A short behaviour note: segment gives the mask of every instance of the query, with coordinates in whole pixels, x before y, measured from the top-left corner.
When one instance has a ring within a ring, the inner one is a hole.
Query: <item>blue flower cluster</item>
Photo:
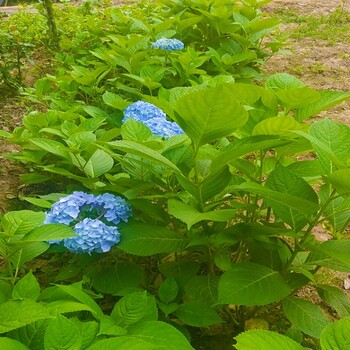
[[[107,193],[97,196],[81,192],[73,192],[72,194],[59,200],[55,203],[47,214],[44,224],[59,223],[71,226],[77,235],[64,240],[63,241],[64,246],[70,251],[80,253],[87,253],[96,252],[100,253],[109,251],[111,247],[118,243],[121,238],[116,225],[122,221],[127,222],[132,210],[123,198]],[[61,243],[56,241],[51,243]]]
[[[164,38],[164,37],[154,42],[151,46],[152,48],[156,48],[168,51],[178,50],[182,50],[184,47],[184,43],[181,41],[177,39],[172,39]]]
[[[174,122],[168,121],[164,112],[160,109],[150,103],[141,101],[137,101],[126,108],[124,112],[124,117],[122,121],[123,123],[129,119],[133,119],[144,124],[151,130],[153,134],[168,138],[172,136],[179,135],[184,133],[182,129]]]

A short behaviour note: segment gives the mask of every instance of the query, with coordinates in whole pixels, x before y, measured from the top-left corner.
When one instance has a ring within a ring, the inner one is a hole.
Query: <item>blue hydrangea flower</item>
[[[62,198],[51,207],[50,211],[46,214],[46,218],[44,224],[56,223],[60,223],[68,225],[77,218],[83,206],[93,203],[94,199],[93,195],[82,192],[74,192],[70,195]]]
[[[123,123],[129,119],[133,119],[144,124],[149,127],[153,134],[168,138],[172,136],[179,135],[184,133],[182,129],[174,122],[168,121],[166,118],[166,114],[160,109],[150,103],[141,101],[137,101],[126,108],[124,112],[124,117],[122,121]]]
[[[156,48],[168,51],[178,50],[182,50],[184,47],[184,43],[177,39],[175,39],[161,38],[151,45],[152,48]]]
[[[109,251],[112,246],[119,242],[119,233],[116,225],[122,221],[127,222],[131,212],[131,207],[120,197],[107,193],[97,196],[80,192],[75,192],[62,198],[56,203],[52,207],[46,215],[46,219],[44,224],[57,223],[61,223],[70,226],[74,225],[73,229],[78,236],[71,237],[63,240],[63,243],[70,251],[79,253],[104,252]],[[59,244],[61,241],[49,241],[50,244]]]
[[[120,241],[120,235],[116,226],[108,226],[101,221],[97,219],[84,218],[84,220],[78,223],[74,227],[74,231],[78,236],[71,237],[64,240],[64,245],[69,251],[79,253],[90,253],[95,252],[100,253],[107,252],[116,244]]]
[[[122,121],[123,123],[130,118],[140,122],[143,123],[148,120],[154,118],[166,118],[165,114],[162,110],[150,103],[142,101],[137,101],[126,108],[124,112],[124,117]]]
[[[99,208],[103,210],[103,215],[106,220],[115,224],[117,224],[121,221],[127,222],[129,217],[131,214],[131,209],[129,205],[125,201],[125,200],[118,196],[113,195],[108,193],[106,193],[96,197],[93,206]]]
[[[171,122],[165,119],[161,118],[152,118],[142,123],[149,127],[153,134],[161,136],[165,138],[168,138],[172,136],[179,135],[184,133],[182,129],[175,122]]]

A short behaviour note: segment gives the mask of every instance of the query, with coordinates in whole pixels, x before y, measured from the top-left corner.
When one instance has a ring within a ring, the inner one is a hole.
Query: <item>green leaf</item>
[[[319,100],[309,104],[301,107],[297,109],[295,116],[296,120],[300,122],[309,117],[318,114],[318,113],[344,101],[350,98],[350,92],[336,91],[330,91],[324,90],[326,91],[319,91],[320,96]]]
[[[180,97],[175,106],[177,114],[177,121],[180,126],[192,140],[197,148],[202,145],[233,133],[235,130],[244,125],[248,118],[247,112],[234,97],[227,85],[217,85],[219,86],[205,88],[198,91],[190,92]]]
[[[39,198],[29,197],[22,197],[21,195],[20,199],[23,200],[24,200],[36,206],[41,207],[46,209],[50,209],[52,207],[52,203],[48,201]],[[41,184],[41,181],[40,182]]]
[[[165,348],[169,350],[193,350],[192,346],[188,342],[186,338],[180,331],[173,327],[169,324],[163,322],[157,321],[150,321],[137,324],[131,328],[128,335],[132,338],[137,338],[149,342],[156,348]]]
[[[304,347],[288,337],[277,333],[265,330],[249,330],[251,331],[244,332],[235,337],[236,342],[235,347],[238,350],[250,350],[254,349],[258,345],[260,350],[304,350]]]
[[[79,328],[82,339],[82,341],[81,350],[86,349],[94,342],[97,336],[99,328],[99,324],[97,322],[93,321],[86,322],[82,322],[77,319],[75,320],[73,319]]]
[[[99,330],[98,335],[121,336],[127,334],[127,329],[118,325],[116,321],[114,320],[109,316],[104,315],[100,321],[100,326]]]
[[[26,242],[18,241],[18,243],[14,243],[9,246],[9,261],[16,266],[20,267],[25,263],[37,257],[46,251],[50,246],[47,242]]]
[[[349,182],[350,174],[350,170],[349,168],[347,169],[343,169],[334,171],[334,172],[327,177],[329,181],[333,186],[336,190],[338,194],[343,195],[350,195],[350,180]]]
[[[200,268],[200,264],[195,261],[189,261],[183,260],[185,261],[178,261],[163,263],[158,266],[160,272],[164,275],[169,278],[174,278],[180,288],[183,288],[190,278],[196,275]]]
[[[29,242],[30,241],[34,242],[37,241],[61,240],[77,235],[73,232],[73,229],[66,225],[62,224],[46,224],[36,228],[24,236],[21,241]]]
[[[214,159],[211,165],[211,169],[216,170],[216,171],[225,166],[231,161],[238,158],[248,154],[262,150],[268,149],[272,149],[275,147],[283,145],[290,142],[286,140],[281,140],[279,137],[271,135],[272,136],[259,135],[257,136],[252,136],[236,140],[222,150],[220,154]]]
[[[139,265],[125,261],[118,261],[112,266],[98,271],[92,274],[91,278],[93,287],[98,291],[102,293],[117,295],[121,295],[122,291],[132,288],[135,288],[139,286],[143,278],[143,271]]]
[[[318,293],[324,302],[335,310],[340,317],[350,316],[350,297],[342,290],[334,286],[328,285],[318,285],[317,288]]]
[[[16,340],[9,338],[5,337],[1,337],[0,340],[0,348],[5,350],[29,350],[29,348],[24,345]]]
[[[43,350],[44,338],[46,330],[49,320],[40,320],[20,328],[15,329],[8,333],[8,336],[14,339],[27,346],[31,350]]]
[[[305,216],[316,213],[319,208],[317,204],[311,201],[289,194],[271,190],[265,187],[258,184],[247,182],[237,186],[236,187],[237,190],[241,190],[259,194],[263,196],[264,198],[275,202],[274,206],[280,205],[284,207],[288,207],[300,213]]]
[[[350,316],[345,318],[337,321],[333,323],[328,325],[323,331],[321,335],[321,339],[320,339],[322,350],[350,350]]]
[[[80,285],[74,284],[76,285],[56,285],[59,289],[71,296],[77,300],[91,308],[93,310],[92,315],[98,319],[99,319],[103,316],[103,312],[102,311],[98,305],[88,294],[84,293],[81,289],[81,285],[79,284]]]
[[[61,143],[60,142],[48,139],[38,138],[31,138],[30,141],[31,142],[35,145],[44,150],[48,152],[61,157],[65,159],[69,158],[69,154],[65,146]]]
[[[315,90],[306,86],[303,87],[291,88],[284,90],[274,91],[274,93],[278,99],[280,99],[283,104],[294,109],[299,107],[304,106],[317,101],[320,99],[320,94]]]
[[[302,178],[289,171],[288,169],[282,166],[279,166],[271,172],[266,182],[266,187],[285,195],[291,195],[315,204],[316,207],[318,204],[318,196],[309,184]],[[309,221],[308,217],[304,215],[303,211],[299,211],[305,208],[299,208],[299,210],[293,210],[288,204],[283,204],[279,201],[275,201],[269,198],[266,201],[273,209],[276,215],[291,226],[296,231],[298,231],[304,227]]]
[[[155,350],[160,348],[155,346],[154,344],[138,338],[133,338],[129,336],[120,336],[116,338],[105,339],[98,341],[88,348],[87,350],[117,350],[115,349],[122,350]]]
[[[124,152],[137,155],[141,157],[149,160],[159,165],[162,165],[172,170],[177,174],[181,174],[180,170],[171,162],[166,158],[157,152],[150,148],[139,143],[131,141],[125,140],[120,141],[108,142],[107,144],[112,147]]]
[[[130,254],[141,256],[148,256],[160,253],[169,253],[179,251],[184,249],[188,243],[188,240],[182,237],[181,234],[163,227],[139,223],[129,223],[126,225],[121,226],[119,230],[121,234],[121,240],[118,245],[118,248]]]
[[[26,234],[43,223],[45,219],[45,214],[41,212],[37,212],[26,210],[20,211],[12,211],[5,214],[2,220],[3,225],[6,233],[11,235],[16,234],[22,235]]]
[[[12,297],[15,299],[30,299],[34,301],[36,301],[38,298],[40,294],[40,286],[36,279],[32,273],[31,270],[30,272],[20,279],[16,284],[13,289],[12,293]]]
[[[114,163],[113,159],[110,155],[105,152],[101,150],[96,150],[89,160],[86,163],[84,167],[84,171],[89,177],[94,178],[98,177],[106,173],[113,167]]]
[[[300,330],[306,334],[314,337],[319,338],[323,329],[327,326],[330,322],[325,315],[321,308],[309,301],[300,299],[295,297],[289,297],[282,301],[283,306],[283,310],[287,317],[294,327]]]
[[[232,304],[249,306],[260,305],[265,305],[280,300],[290,294],[291,290],[287,283],[278,272],[261,265],[249,262],[236,263],[230,270],[223,273],[220,279],[218,288],[219,294],[219,304]]]
[[[216,324],[221,323],[222,321],[218,314],[210,307],[206,304],[202,302],[198,301],[191,301],[182,304],[178,307],[175,313],[178,318],[187,325],[195,327],[205,327]]]
[[[158,311],[154,297],[148,294],[145,290],[144,292],[137,292],[129,294],[120,299],[115,305],[110,316],[114,320],[118,326],[127,327],[138,322],[151,321],[156,321],[158,317]]]
[[[91,131],[83,131],[85,132],[80,132],[76,133],[69,137],[67,141],[68,146],[74,149],[78,149],[81,150],[85,149],[90,146],[90,145],[96,141],[96,137],[94,133]]]
[[[283,137],[294,137],[297,136],[289,131],[291,130],[299,130],[303,127],[293,118],[288,116],[279,116],[277,117],[268,118],[260,122],[256,125],[252,131],[253,135],[277,135]]]
[[[119,110],[123,110],[130,104],[129,102],[124,100],[120,95],[115,94],[108,91],[106,91],[102,96],[103,102],[107,104],[106,105],[110,106]]]
[[[310,140],[311,141],[322,165],[327,173],[328,174],[332,173],[335,168],[341,166],[345,167],[350,154],[350,127],[347,125],[335,122],[329,119],[325,119],[311,125],[309,135],[315,138]]]
[[[130,118],[124,123],[123,124],[121,128],[121,134],[124,140],[127,140],[139,142],[146,141],[149,137],[153,136],[151,131],[147,126],[142,123]]]
[[[175,217],[186,223],[189,229],[195,224],[203,220],[224,222],[234,217],[236,210],[234,209],[225,209],[207,212],[202,213],[197,210],[193,207],[182,202],[171,198],[168,202],[169,213]]]
[[[49,314],[48,310],[42,305],[31,300],[11,300],[4,303],[0,304],[0,333],[4,333],[27,325],[39,320],[53,318],[53,316]]]
[[[56,319],[50,321],[46,331],[44,340],[45,350],[80,350],[82,341],[78,326],[72,321],[61,315],[57,315]]]
[[[93,311],[90,307],[85,304],[69,300],[57,300],[47,304],[47,308],[56,312],[54,313],[58,313],[63,314],[72,312],[83,311],[88,311],[92,313],[93,313]]]
[[[194,300],[203,302],[208,305],[212,305],[216,303],[218,299],[218,288],[220,277],[218,276],[206,275],[208,276],[195,276],[191,277],[185,285],[185,291],[187,296]]]
[[[272,75],[266,80],[265,84],[265,88],[270,91],[273,92],[290,89],[293,88],[298,88],[306,86],[297,78],[289,74],[285,73],[278,73],[273,75]]]
[[[314,251],[319,252],[320,252],[326,256],[330,257],[335,260],[340,262],[345,265],[348,266],[349,272],[350,270],[350,257],[349,253],[350,245],[350,241],[348,240],[330,240],[320,244],[314,248]]]
[[[179,288],[174,278],[166,278],[160,286],[158,290],[158,294],[161,301],[167,304],[172,303],[170,302],[174,301],[178,294]]]

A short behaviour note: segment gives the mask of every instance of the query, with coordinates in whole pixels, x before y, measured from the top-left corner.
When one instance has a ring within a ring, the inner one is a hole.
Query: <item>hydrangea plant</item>
[[[90,253],[95,252],[100,253],[109,251],[113,246],[119,242],[120,236],[117,226],[121,221],[127,222],[132,210],[123,198],[107,193],[97,196],[81,192],[74,192],[70,195],[62,198],[54,204],[50,210],[46,215],[45,224],[59,223],[72,226],[77,236],[71,237],[62,241],[64,245],[69,251],[80,253]],[[56,241],[50,243],[61,243]]]
[[[177,39],[171,39],[165,38],[163,37],[155,42],[150,46],[153,48],[157,48],[159,49],[168,51],[181,50],[184,48],[184,43],[181,41]]]
[[[142,101],[137,101],[129,106],[125,109],[124,114],[123,123],[129,119],[133,119],[144,124],[151,130],[153,134],[168,138],[172,136],[183,134],[185,132],[174,122],[168,121],[165,114],[162,110],[150,103]]]

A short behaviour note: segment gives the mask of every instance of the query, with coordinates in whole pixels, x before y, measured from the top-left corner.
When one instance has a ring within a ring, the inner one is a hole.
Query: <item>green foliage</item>
[[[350,298],[337,287],[317,284],[321,266],[349,273],[348,241],[343,234],[350,220],[349,177],[350,127],[327,119],[310,124],[308,119],[350,97],[348,93],[312,89],[293,76],[283,73],[270,76],[264,84],[255,84],[251,79],[260,79],[259,66],[263,59],[278,49],[279,44],[264,39],[278,23],[262,14],[261,6],[268,1],[162,1],[155,3],[141,3],[131,8],[93,8],[88,4],[78,8],[64,8],[56,23],[60,32],[60,50],[56,55],[55,74],[46,76],[24,91],[26,98],[41,105],[41,111],[32,111],[12,133],[0,134],[22,149],[8,156],[25,164],[29,172],[22,177],[28,190],[23,198],[32,205],[47,209],[61,196],[49,191],[70,192],[79,188],[96,193],[115,193],[124,197],[133,208],[132,219],[117,226],[122,239],[108,254],[72,255],[64,247],[47,243],[73,236],[75,231],[62,224],[43,225],[45,213],[28,210],[9,212],[1,219],[0,252],[3,258],[0,283],[0,326],[4,344],[33,349],[192,349],[189,330],[228,323],[235,335],[244,330],[251,319],[264,318],[274,310],[281,310],[281,319],[292,324],[291,336],[296,334],[300,344],[283,335],[256,329],[236,336],[236,349],[303,349],[306,341],[320,342],[323,349],[333,349],[335,344],[346,344]],[[168,118],[178,123],[185,133],[167,139],[154,135],[147,126],[134,120],[122,123],[124,109],[135,100],[147,101],[164,110]],[[335,310],[334,315],[345,318],[332,324],[322,307],[294,295],[306,285],[314,287],[326,306]],[[165,51],[151,48],[151,44],[161,37],[176,38],[186,43],[183,51]],[[319,225],[326,227],[332,238],[326,242],[318,242],[311,232]],[[54,264],[37,273],[36,267],[47,261]],[[54,284],[48,287],[47,271],[52,275]],[[30,189],[40,187],[38,196]]]

